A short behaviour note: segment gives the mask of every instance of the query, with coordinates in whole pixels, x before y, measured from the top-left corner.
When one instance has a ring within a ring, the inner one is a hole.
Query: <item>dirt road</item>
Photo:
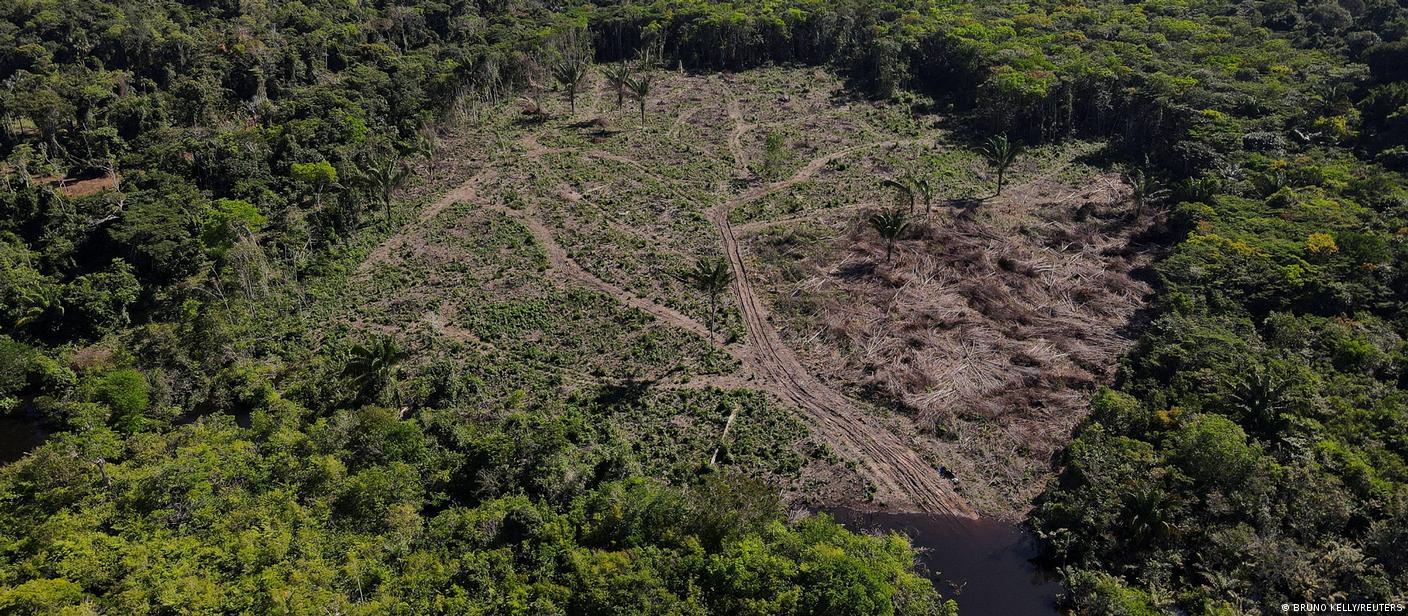
[[[769,318],[768,310],[754,292],[743,255],[728,217],[735,207],[793,185],[809,177],[836,160],[868,148],[889,145],[889,142],[855,146],[814,158],[792,176],[778,182],[756,186],[710,210],[709,217],[718,230],[725,253],[734,274],[733,290],[749,334],[743,363],[761,379],[764,388],[801,410],[819,436],[845,456],[859,461],[862,476],[875,487],[875,501],[888,510],[908,510],[976,517],[973,507],[954,491],[953,485],[924,460],[874,413],[868,412],[809,373],[781,339]],[[729,142],[738,169],[747,169],[741,136],[747,129],[735,102],[729,103],[729,115],[735,123]]]
[[[893,511],[915,511],[977,517],[973,507],[954,491],[953,485],[911,448],[881,416],[864,409],[808,372],[772,326],[767,308],[753,291],[747,266],[728,215],[737,206],[785,189],[814,175],[830,163],[863,150],[893,145],[894,141],[853,146],[816,157],[791,176],[780,181],[753,186],[711,208],[707,215],[718,231],[722,248],[734,274],[733,291],[746,325],[747,339],[726,349],[742,362],[746,379],[727,379],[727,384],[763,389],[800,411],[818,438],[832,446],[840,456],[858,461],[861,476],[874,487],[874,505]],[[545,249],[552,269],[567,279],[607,295],[670,324],[712,340],[703,324],[673,309],[638,296],[593,275],[577,264],[533,211],[513,211],[480,197],[478,188],[496,177],[494,170],[484,170],[428,207],[414,223],[373,251],[358,270],[364,274],[372,263],[386,258],[420,226],[457,201],[475,202],[517,219]],[[750,176],[743,138],[752,127],[744,122],[736,100],[729,96],[728,114],[734,125],[727,141],[734,160],[735,178]],[[726,182],[720,182],[720,195],[731,191]],[[542,155],[542,150],[528,147],[528,156]],[[629,161],[644,173],[649,171],[637,161]]]

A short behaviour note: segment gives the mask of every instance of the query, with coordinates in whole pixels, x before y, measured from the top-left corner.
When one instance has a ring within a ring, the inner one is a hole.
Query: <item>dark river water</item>
[[[852,531],[894,531],[907,535],[914,546],[920,550],[920,561],[944,597],[957,599],[962,616],[1057,616],[1056,598],[1062,587],[1055,579],[1031,562],[1038,552],[1036,539],[1019,526],[988,519],[971,520],[940,515],[868,512],[845,508],[824,510]]]
[[[18,460],[45,441],[48,435],[41,422],[35,417],[19,412],[0,415],[0,464],[6,464]]]

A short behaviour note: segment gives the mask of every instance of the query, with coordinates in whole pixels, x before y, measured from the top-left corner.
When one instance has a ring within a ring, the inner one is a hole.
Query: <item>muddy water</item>
[[[17,412],[12,414],[0,415],[0,464],[6,464],[16,461],[41,444],[47,439],[48,433],[38,419],[26,414]]]
[[[913,545],[920,550],[920,561],[944,596],[958,601],[962,616],[1057,616],[1056,599],[1061,587],[1050,575],[1031,562],[1038,550],[1034,537],[1018,526],[987,519],[974,520],[926,514],[873,513],[844,508],[824,510],[852,531],[895,531],[909,536]]]

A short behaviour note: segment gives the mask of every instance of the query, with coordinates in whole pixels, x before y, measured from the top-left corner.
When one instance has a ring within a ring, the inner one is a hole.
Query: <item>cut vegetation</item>
[[[659,71],[652,104],[680,115],[718,114],[723,126],[670,123],[668,114],[647,115],[644,129],[616,127],[630,117],[610,107],[612,84],[587,81],[575,114],[545,101],[543,122],[515,122],[513,106],[490,111],[497,142],[471,176],[368,255],[353,288],[383,296],[353,301],[383,318],[360,325],[384,331],[422,331],[550,365],[576,377],[577,387],[632,381],[687,384],[695,376],[738,374],[732,385],[745,384],[800,412],[817,437],[859,471],[861,492],[839,475],[828,496],[879,507],[972,515],[971,498],[989,515],[1021,513],[1050,472],[1050,458],[1079,420],[1094,385],[1108,381],[1112,363],[1128,345],[1124,334],[1149,289],[1129,275],[1149,260],[1132,239],[1154,221],[1133,218],[1126,189],[1113,177],[1072,170],[1072,158],[1093,151],[1088,147],[1036,151],[1011,170],[1018,182],[999,199],[958,199],[988,182],[980,153],[945,155],[969,151],[926,118],[840,97],[841,84],[818,73],[771,70],[705,79]],[[881,169],[909,172],[908,207],[894,210],[890,239],[872,239],[865,213],[887,202],[890,188],[861,181]],[[840,137],[802,145],[788,144],[775,132],[758,144],[757,126],[787,126],[792,97],[814,107],[806,134]],[[831,200],[770,220],[759,220],[758,202],[816,203],[807,192],[825,186]],[[507,334],[478,314],[487,303],[504,317],[551,310],[551,321],[530,321]],[[760,234],[750,249],[740,245],[733,222],[741,210],[754,212],[742,231]],[[551,326],[563,320],[601,336],[578,336],[572,347]],[[583,313],[561,311],[591,296],[609,301]],[[494,270],[474,275],[468,265],[487,251]],[[497,233],[506,245],[474,247]],[[711,279],[734,288],[728,297],[717,293]],[[752,169],[753,160],[770,160],[768,174]],[[959,483],[941,476],[940,466],[959,473]],[[423,306],[419,315],[395,306]],[[405,313],[400,326],[384,320]],[[630,328],[611,332],[624,317]]]
[[[781,0],[610,2],[28,0],[0,6],[0,424],[0,522],[0,614],[326,614],[956,616],[1034,610],[1082,615],[1276,614],[1292,604],[1389,605],[1408,603],[1408,70],[1408,8],[1386,0],[797,1]],[[1033,584],[1027,538],[1061,584]],[[921,561],[906,533],[945,557]],[[867,518],[904,533],[871,534]]]

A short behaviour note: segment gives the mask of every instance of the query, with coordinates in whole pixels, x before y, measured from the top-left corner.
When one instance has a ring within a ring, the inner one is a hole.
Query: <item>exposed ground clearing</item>
[[[661,392],[701,387],[758,388],[801,412],[816,438],[856,466],[867,487],[859,491],[847,476],[825,480],[825,465],[812,464],[801,474],[810,487],[792,493],[901,510],[1004,515],[1021,510],[1050,467],[1038,456],[1063,440],[1082,409],[1087,391],[1123,347],[1115,323],[1128,321],[1144,291],[1131,282],[1115,299],[1076,300],[1082,285],[1111,267],[1106,287],[1119,287],[1139,258],[1100,260],[1130,238],[1119,231],[1091,231],[1069,221],[1072,201],[1102,202],[1080,215],[1112,225],[1120,189],[1071,162],[1091,148],[1035,151],[1013,172],[1013,189],[968,217],[957,217],[941,202],[934,219],[947,221],[904,243],[896,270],[920,268],[903,281],[873,266],[878,245],[855,223],[861,212],[892,199],[875,185],[878,178],[913,171],[938,179],[941,197],[970,196],[982,187],[987,175],[976,155],[944,140],[944,132],[894,109],[845,99],[838,84],[780,70],[703,78],[666,73],[643,128],[631,110],[614,111],[614,94],[593,83],[575,118],[546,101],[556,120],[522,123],[508,106],[485,129],[486,154],[467,180],[428,205],[416,221],[376,249],[358,271],[364,282],[385,276],[429,282],[401,286],[402,298],[373,298],[377,307],[421,303],[417,318],[430,334],[563,369],[568,388],[648,388]],[[524,284],[542,299],[533,310],[554,311],[552,302],[590,297],[620,304],[614,310],[592,300],[591,315],[486,336],[478,302],[517,302]],[[524,267],[475,256],[477,267],[495,269],[470,282],[455,274],[468,256],[455,244],[472,240],[487,217],[511,225],[541,263]],[[710,342],[706,301],[671,276],[698,258],[724,254],[736,278],[721,317],[723,336]],[[963,305],[973,322],[909,342],[917,323],[934,330],[934,289],[976,297]],[[1054,302],[993,284],[1025,263],[1047,260],[1057,267],[1034,270],[1035,282]],[[787,135],[782,166],[763,144],[769,131]],[[1001,312],[1030,299],[1032,314],[1012,325]],[[1087,303],[1106,329],[1078,335]],[[936,470],[941,464],[961,472],[964,497]],[[826,318],[863,333],[855,338],[825,331]],[[486,293],[478,299],[444,289],[477,283]],[[855,400],[882,402],[908,412],[890,414]],[[394,329],[386,319],[366,318],[357,323]],[[977,255],[1000,250],[1011,258],[983,261]],[[800,238],[801,248],[777,244],[778,237]],[[760,234],[751,244],[738,239],[744,232]],[[576,335],[595,342],[563,341]]]
[[[784,345],[773,326],[767,310],[753,291],[750,273],[729,220],[731,210],[737,205],[786,188],[809,177],[827,164],[873,145],[858,145],[815,157],[786,179],[752,188],[712,209],[709,214],[719,231],[726,256],[734,273],[733,289],[747,327],[747,363],[761,379],[768,391],[795,405],[808,419],[811,425],[825,440],[862,464],[862,474],[874,487],[876,501],[883,506],[899,510],[906,509],[973,517],[977,514],[968,503],[954,492],[953,486],[896,434],[896,429],[821,382],[802,366],[791,349]],[[746,155],[737,139],[730,139],[738,169],[746,166]],[[735,122],[735,135],[746,129],[736,104],[729,102],[730,115]]]
[[[1134,219],[1126,188],[1113,175],[1094,175],[1073,184],[1049,172],[1021,183],[972,210],[943,207],[933,219],[898,244],[893,264],[884,264],[884,244],[849,211],[829,211],[790,224],[761,227],[751,245],[766,265],[763,269],[788,344],[801,350],[806,367],[853,394],[877,397],[910,412],[919,426],[938,436],[929,443],[931,451],[964,478],[963,488],[983,511],[1010,516],[1023,512],[1050,472],[1050,458],[1068,439],[1072,428],[1083,417],[1091,389],[1107,380],[1131,341],[1125,333],[1152,290],[1132,275],[1152,258],[1136,239],[1153,221]]]

